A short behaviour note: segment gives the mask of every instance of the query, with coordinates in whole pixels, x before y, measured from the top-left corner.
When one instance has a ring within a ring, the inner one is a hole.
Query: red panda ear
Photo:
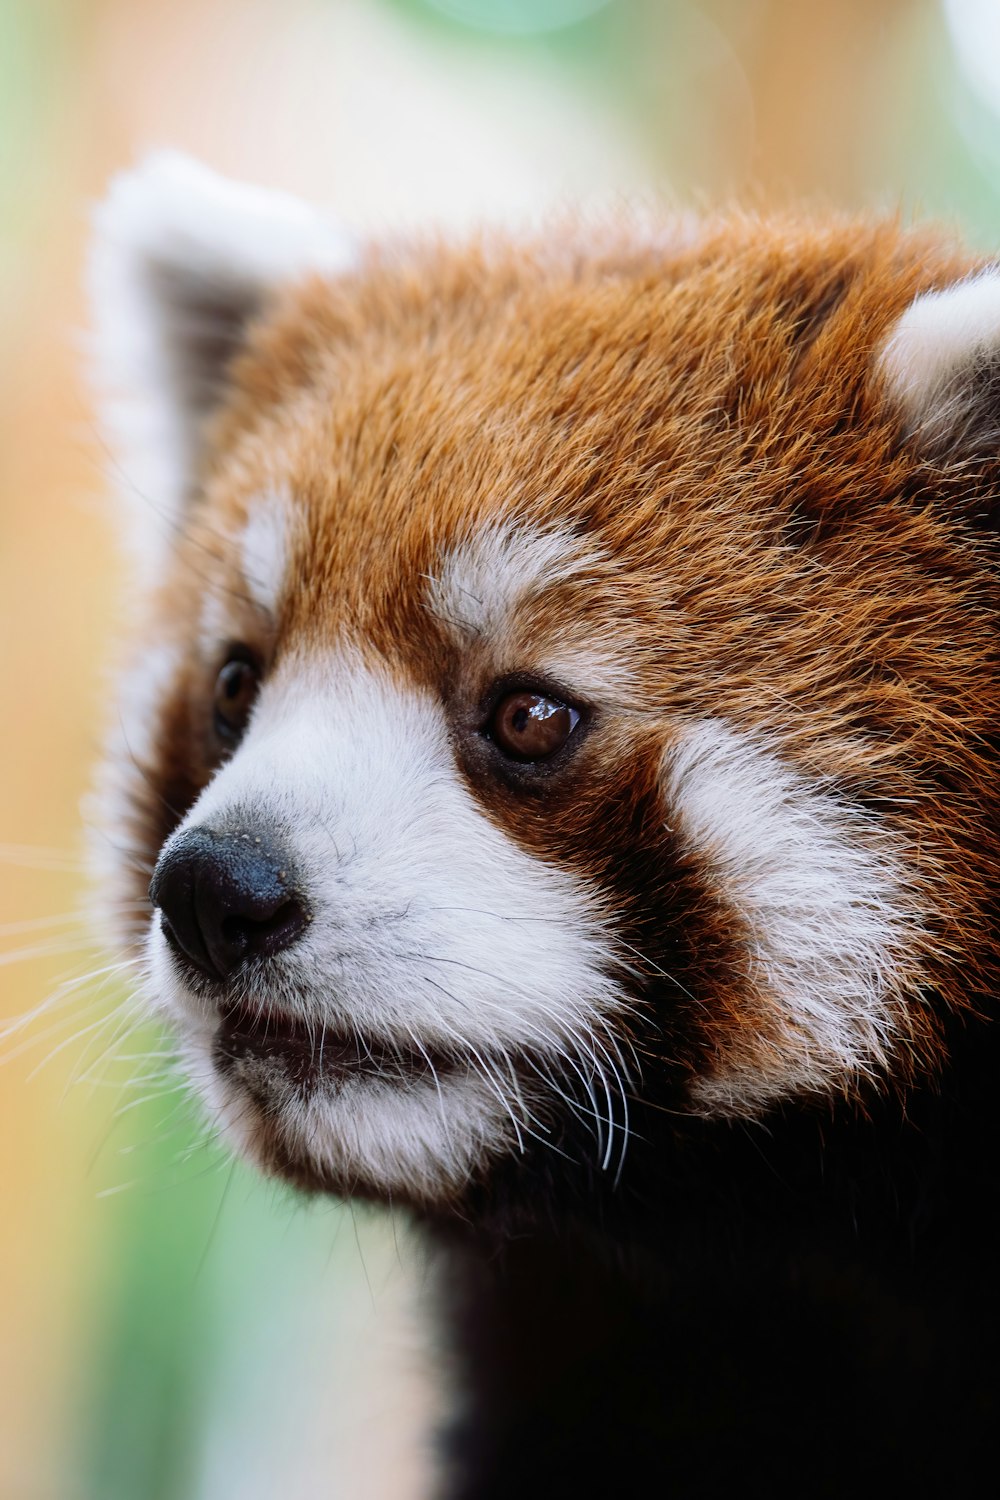
[[[193,486],[204,423],[224,391],[227,364],[238,348],[248,324],[278,288],[314,271],[334,274],[352,265],[355,254],[349,235],[305,204],[289,196],[230,182],[195,161],[174,153],[158,153],[116,178],[96,212],[89,275],[92,305],[94,370],[106,431],[115,461],[116,485],[138,501],[144,544],[151,534],[169,538]]]
[[[918,296],[895,323],[879,354],[879,369],[889,394],[902,415],[909,435],[925,449],[956,460],[987,454],[1000,455],[1000,268],[991,267],[946,289]]]

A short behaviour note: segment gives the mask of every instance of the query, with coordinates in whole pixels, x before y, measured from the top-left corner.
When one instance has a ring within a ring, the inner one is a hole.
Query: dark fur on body
[[[536,1155],[528,1194],[522,1171],[466,1204],[462,1220],[427,1225],[442,1262],[443,1302],[459,1416],[445,1441],[456,1500],[651,1495],[697,1500],[740,1494],[781,1497],[936,1496],[976,1493],[993,1467],[1000,1410],[1000,1202],[996,1040],[992,1025],[956,1019],[949,1035],[950,1060],[938,1083],[906,1098],[871,1099],[865,1111],[781,1108],[760,1123],[685,1122],[640,1109],[627,1188],[620,1192]]]

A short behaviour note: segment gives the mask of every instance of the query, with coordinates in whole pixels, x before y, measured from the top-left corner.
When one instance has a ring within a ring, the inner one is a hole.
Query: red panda
[[[997,532],[1000,467],[1000,272],[938,234],[883,222],[730,216],[441,244],[364,245],[300,202],[227,183],[184,159],[161,155],[116,181],[98,214],[92,266],[97,380],[136,543],[136,624],[102,785],[113,859],[104,886],[150,902],[128,934],[152,1005],[170,1017],[196,1089],[235,1150],[302,1189],[407,1205],[440,1259],[440,1310],[453,1361],[457,1405],[441,1458],[448,1497],[967,1494],[1000,1416],[997,1334]]]

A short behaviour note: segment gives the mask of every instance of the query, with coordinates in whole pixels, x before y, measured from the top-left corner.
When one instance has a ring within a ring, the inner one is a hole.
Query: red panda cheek
[[[736,1003],[727,997],[720,1008],[724,1029],[716,1031],[714,1064],[702,1074],[692,1103],[705,1114],[754,1115],[780,1099],[807,1095],[856,1094],[866,1078],[883,1077],[927,1041],[915,1029],[912,995],[927,978],[924,969],[929,923],[925,899],[912,876],[913,862],[903,838],[875,815],[801,773],[775,748],[716,719],[691,723],[663,758],[664,796],[679,855],[699,863],[717,898],[730,910]]]

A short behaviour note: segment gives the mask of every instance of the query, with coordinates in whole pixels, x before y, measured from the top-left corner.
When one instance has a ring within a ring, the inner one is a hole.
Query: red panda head
[[[308,1185],[440,1204],[521,1163],[628,1179],[630,1135],[644,1119],[743,1119],[906,1087],[940,1064],[942,1014],[974,1003],[987,982],[996,810],[987,746],[995,726],[992,392],[1000,333],[1000,280],[940,242],[885,226],[730,219],[674,232],[560,230],[537,242],[370,249],[298,204],[223,182],[170,156],[119,180],[100,213],[93,268],[99,373],[138,550],[142,605],[105,778],[105,823],[119,879],[153,900],[137,934],[150,998],[175,1024],[194,1080],[232,1141],[268,1168]]]

